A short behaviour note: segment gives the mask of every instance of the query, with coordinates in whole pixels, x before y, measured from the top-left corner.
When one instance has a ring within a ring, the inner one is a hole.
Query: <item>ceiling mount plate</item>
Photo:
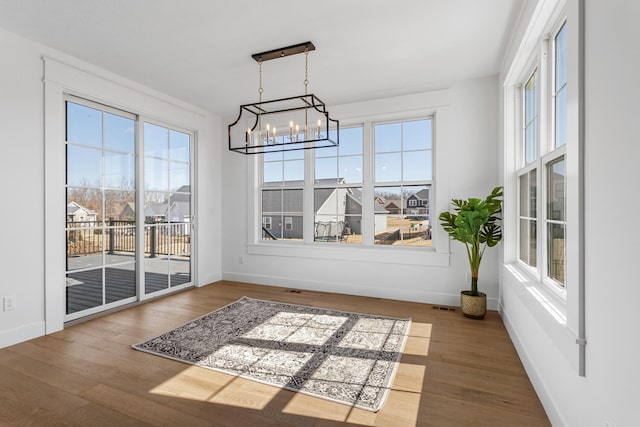
[[[301,43],[260,53],[252,54],[252,58],[257,62],[262,62],[273,59],[280,58],[288,56],[311,51],[315,50],[315,47],[312,42],[308,41],[308,42]]]

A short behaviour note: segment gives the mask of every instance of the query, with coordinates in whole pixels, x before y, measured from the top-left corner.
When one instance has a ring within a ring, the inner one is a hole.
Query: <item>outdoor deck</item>
[[[103,304],[102,275],[102,268],[68,273],[66,292],[67,296],[67,314],[73,313],[95,307]],[[105,255],[105,266],[106,283],[104,295],[105,304],[136,296],[136,276],[134,258],[131,254],[115,255]],[[166,256],[151,258],[145,258],[145,290],[147,294],[187,283],[191,280],[189,257],[168,260]],[[78,257],[68,258],[68,271],[102,266],[102,255],[91,255]]]

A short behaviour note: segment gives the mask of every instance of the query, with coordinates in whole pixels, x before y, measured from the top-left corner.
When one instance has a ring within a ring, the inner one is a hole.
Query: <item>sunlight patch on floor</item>
[[[350,406],[311,396],[296,392],[283,409],[282,412],[291,414],[312,417],[327,420],[345,422],[351,409]]]
[[[190,366],[151,390],[150,393],[160,395],[233,406],[260,410],[265,408],[282,389],[278,387],[272,386],[222,373],[196,366]]]
[[[407,341],[403,353],[404,354],[423,356],[427,356],[429,347],[432,330],[432,324],[428,323],[412,322]]]
[[[394,382],[392,386],[392,390],[405,391],[417,393],[421,393],[425,377],[426,367],[422,365],[411,364],[407,363],[401,363],[398,368]]]
[[[283,390],[281,388],[241,378],[237,378],[233,381],[208,401],[212,403],[227,405],[251,409],[262,410]]]
[[[404,426],[408,427],[417,425],[418,417],[420,406],[421,393],[416,393],[396,390],[392,389],[390,392],[387,403],[378,413],[376,417],[376,424],[380,425],[399,426]]]
[[[152,389],[149,393],[200,401],[208,401],[235,379],[231,376],[194,366],[190,366]]]

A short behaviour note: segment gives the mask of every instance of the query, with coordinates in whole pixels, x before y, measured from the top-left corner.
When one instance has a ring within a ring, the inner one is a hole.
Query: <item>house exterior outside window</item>
[[[265,243],[334,243],[369,246],[373,245],[427,247],[432,245],[429,205],[433,184],[433,116],[419,119],[401,120],[390,122],[369,122],[365,125],[346,126],[340,129],[340,143],[337,147],[287,152],[268,151],[260,158],[260,214],[263,228],[260,240]],[[369,143],[373,150],[365,150],[365,134],[371,135]],[[374,172],[365,175],[365,170],[371,164]],[[364,194],[374,194],[369,201],[365,200]],[[372,225],[367,233],[364,226],[367,222]]]

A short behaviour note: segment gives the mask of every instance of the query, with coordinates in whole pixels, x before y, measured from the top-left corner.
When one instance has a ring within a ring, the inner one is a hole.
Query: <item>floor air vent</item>
[[[452,307],[436,306],[431,307],[435,310],[441,311],[456,312],[457,310],[456,308]]]

